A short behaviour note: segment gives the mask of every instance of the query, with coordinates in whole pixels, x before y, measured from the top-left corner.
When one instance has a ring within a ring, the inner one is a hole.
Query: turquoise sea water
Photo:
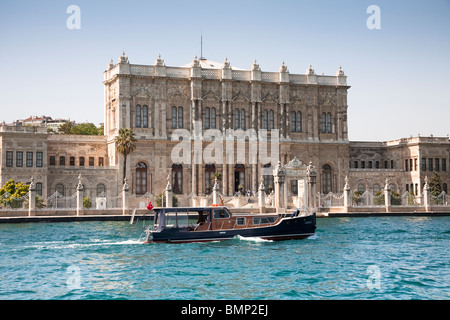
[[[126,222],[88,222],[13,224],[0,224],[0,299],[252,299],[450,299],[450,217],[372,217],[368,218],[318,218],[316,235],[307,239],[276,242],[241,238],[220,242],[180,244],[143,244],[138,240],[143,230],[142,223],[131,226]]]

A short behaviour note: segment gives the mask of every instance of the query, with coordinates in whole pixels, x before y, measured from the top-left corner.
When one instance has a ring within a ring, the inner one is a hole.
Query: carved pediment
[[[241,92],[238,92],[232,99],[232,101],[244,101],[248,102],[251,100]]]
[[[216,100],[220,101],[220,97],[216,95],[213,91],[209,90],[207,93],[202,96],[202,99],[207,100]]]
[[[302,99],[303,98],[296,96],[292,96],[294,97],[291,97],[289,101],[291,102],[289,103],[296,104],[306,104],[306,101]]]
[[[336,96],[327,94],[329,95],[322,95],[318,97],[318,104],[321,105],[336,105]]]
[[[290,168],[306,168],[306,165],[300,160],[296,157],[293,158],[295,159],[293,159],[289,162],[287,167]]]
[[[262,100],[262,102],[274,102],[278,103],[279,102],[278,97],[277,97],[274,95],[270,93],[268,93]]]
[[[131,94],[132,97],[141,98],[151,98],[152,96],[151,90],[143,86],[140,87],[132,91]]]

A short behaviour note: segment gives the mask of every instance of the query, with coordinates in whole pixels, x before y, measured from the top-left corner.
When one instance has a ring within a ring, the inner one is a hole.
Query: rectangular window
[[[409,171],[408,164],[408,159],[405,159],[405,171]]]
[[[376,161],[375,164],[375,168],[378,169],[380,168],[380,164],[379,161]]]
[[[410,171],[411,171],[415,170],[413,168],[413,159],[409,159],[410,165]]]
[[[84,157],[80,157],[79,160],[79,166],[85,166],[85,158]]]
[[[37,195],[42,196],[42,183],[38,182],[37,184],[36,182],[36,191]]]
[[[89,157],[89,166],[94,166],[94,157]]]
[[[27,152],[26,155],[26,166],[28,167],[32,167],[33,165],[33,152]]]
[[[237,217],[236,222],[237,225],[245,225],[246,223],[246,218],[244,217]]]
[[[361,168],[364,169],[365,169],[365,161],[361,161]]]
[[[354,161],[354,168],[356,168],[357,170],[358,166],[358,161]]]
[[[432,172],[433,170],[433,158],[429,158],[428,161],[428,171]]]
[[[394,169],[394,160],[391,160],[391,169]]]
[[[143,106],[142,113],[143,118],[142,123],[143,121],[143,126],[144,128],[148,128],[148,106]]]
[[[56,161],[55,156],[50,156],[49,159],[49,165],[52,166],[56,165]]]
[[[6,154],[6,167],[12,167],[13,165],[13,151],[7,151]]]
[[[37,152],[36,155],[36,167],[43,167],[43,152]]]
[[[368,168],[371,169],[372,169],[373,164],[372,161],[369,161],[368,164]]]
[[[64,156],[60,156],[59,163],[60,166],[65,166],[65,157]]]
[[[414,171],[417,171],[418,169],[418,160],[416,157],[414,160]]]
[[[183,109],[184,108],[180,107],[178,109],[178,128],[183,128]]]
[[[104,158],[103,157],[99,157],[99,164],[97,165],[101,166],[104,166]]]
[[[422,158],[422,171],[426,171],[427,168],[426,163],[426,158]]]
[[[75,157],[71,156],[69,160],[69,165],[71,166],[75,166]]]
[[[21,151],[17,151],[16,154],[16,167],[23,167],[23,152]]]
[[[438,158],[436,158],[435,161],[435,171],[440,171],[440,165],[439,167],[440,163],[440,159]]]
[[[387,169],[388,169],[388,161],[384,161],[384,168]]]
[[[442,158],[441,167],[442,165],[442,171],[447,171],[446,166],[446,158]]]

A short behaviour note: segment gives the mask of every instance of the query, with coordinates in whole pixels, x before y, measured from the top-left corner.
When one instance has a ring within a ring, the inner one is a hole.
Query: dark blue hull
[[[239,235],[243,237],[258,237],[269,240],[278,240],[301,239],[305,238],[314,234],[316,227],[316,217],[314,213],[313,215],[289,218],[285,218],[275,225],[264,227],[259,227],[240,229],[230,229],[199,231],[191,231],[187,228],[167,228],[161,231],[153,231],[147,242],[163,242],[178,243],[227,240]]]

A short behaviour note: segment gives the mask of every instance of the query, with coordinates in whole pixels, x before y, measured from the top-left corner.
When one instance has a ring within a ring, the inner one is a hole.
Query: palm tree
[[[135,150],[136,146],[133,142],[136,141],[132,130],[127,128],[120,128],[118,134],[114,140],[116,144],[116,150],[124,156],[123,175],[123,182],[124,182],[126,175],[126,169],[127,157],[131,152]]]

